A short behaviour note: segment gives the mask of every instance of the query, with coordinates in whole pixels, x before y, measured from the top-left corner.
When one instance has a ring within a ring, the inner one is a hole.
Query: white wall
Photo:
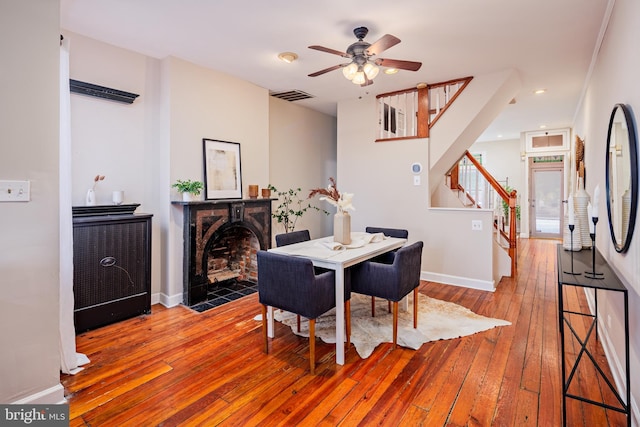
[[[31,201],[27,203],[0,203],[0,335],[2,342],[0,354],[0,403],[11,403],[37,395],[40,403],[58,403],[63,401],[63,389],[59,382],[59,249],[58,181],[59,97],[59,2],[55,0],[0,0],[0,50],[3,56],[0,74],[0,179],[31,180]]]
[[[336,118],[299,106],[294,103],[270,97],[269,109],[270,121],[269,142],[269,155],[270,183],[280,191],[301,188],[300,197],[306,198],[311,188],[326,187],[329,183],[328,178],[336,176]],[[296,230],[309,229],[312,239],[332,234],[332,217],[310,209],[296,222]],[[316,198],[309,203],[334,214],[335,210],[327,203]],[[274,221],[272,225],[274,235],[284,232],[283,226]],[[273,207],[275,210],[279,203],[274,201]]]
[[[585,160],[587,175],[586,189],[591,196],[596,185],[604,190],[607,128],[611,112],[616,102],[630,105],[637,126],[640,107],[640,93],[637,89],[640,72],[640,58],[637,54],[637,42],[640,38],[640,2],[633,0],[616,0],[611,17],[583,103],[580,107],[574,129],[575,133],[585,140]],[[640,371],[640,313],[637,309],[640,305],[640,240],[639,218],[636,218],[636,229],[628,252],[623,255],[616,252],[609,236],[606,204],[601,202],[598,214],[603,221],[598,223],[596,246],[619,274],[629,291],[631,384],[636,424],[640,418],[640,383],[636,380]],[[614,370],[618,371],[624,364],[623,310],[620,297],[603,292],[598,292],[598,308],[602,319],[611,318],[611,326],[605,336],[604,345],[612,351],[609,358],[614,364]]]
[[[494,285],[492,274],[492,240],[490,235],[492,228],[492,212],[484,210],[452,209],[429,209],[429,139],[415,139],[375,143],[376,121],[375,99],[370,96],[363,99],[343,101],[338,104],[338,190],[355,194],[353,202],[356,209],[352,214],[352,230],[362,230],[367,226],[377,226],[408,229],[410,241],[422,240],[424,244],[422,263],[423,278],[444,283],[452,283],[485,289],[493,289]],[[457,238],[456,230],[471,230],[471,220],[480,220],[483,224],[483,231],[471,233],[465,232],[462,240]],[[421,184],[414,186],[411,165],[416,162],[422,163]],[[365,123],[373,123],[368,128]]]

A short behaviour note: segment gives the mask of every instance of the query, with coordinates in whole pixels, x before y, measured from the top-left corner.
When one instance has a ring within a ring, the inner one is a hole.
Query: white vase
[[[188,192],[184,192],[183,191],[182,196],[183,201],[187,202],[194,201],[195,199],[193,194]]]
[[[351,244],[350,217],[348,212],[339,211],[335,214],[334,219],[334,241],[343,244]]]
[[[590,248],[592,244],[589,232],[589,221],[587,207],[590,200],[590,196],[582,186],[576,192],[574,198],[576,225],[576,229],[579,229],[583,249],[584,248]]]
[[[95,206],[96,204],[96,202],[95,193],[93,189],[89,189],[87,192],[85,204],[87,205],[85,206]]]

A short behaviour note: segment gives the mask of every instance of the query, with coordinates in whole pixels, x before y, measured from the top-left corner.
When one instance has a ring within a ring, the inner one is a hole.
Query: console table
[[[630,398],[629,324],[628,291],[596,248],[595,259],[595,270],[598,278],[590,278],[584,272],[593,272],[593,253],[589,250],[575,252],[565,251],[560,243],[557,248],[559,328],[561,344],[563,395],[563,425],[566,425],[567,412],[566,407],[567,399],[574,399],[625,414],[627,419],[627,426],[631,426]],[[624,299],[625,356],[625,382],[626,399],[622,399],[616,388],[614,382],[601,368],[596,355],[592,354],[593,349],[587,346],[593,332],[598,340],[597,330],[598,324],[597,296],[599,291],[616,292],[621,293]],[[578,382],[576,374],[581,362],[586,363],[591,362],[617,400],[617,406],[600,401],[595,401],[571,391],[571,386]],[[595,310],[593,314],[572,310],[565,306],[563,298],[563,290],[569,286],[594,289],[595,295]],[[565,349],[565,327],[577,343],[580,348],[574,360],[568,360]],[[591,319],[587,326],[584,336],[580,336],[580,328],[576,328],[574,322],[583,322],[585,317]]]

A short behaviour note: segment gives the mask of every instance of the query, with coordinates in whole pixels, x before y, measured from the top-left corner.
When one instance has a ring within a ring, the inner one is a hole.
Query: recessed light
[[[298,55],[292,52],[283,52],[278,55],[278,58],[283,61],[287,63],[291,63],[295,61],[298,57]]]
[[[538,94],[544,94],[546,91],[546,89],[536,89],[535,91],[534,89],[534,94],[540,95]]]
[[[504,136],[502,134],[498,134],[497,137],[497,138],[501,138]]]
[[[547,125],[543,124],[539,126],[540,129],[544,129],[547,128]]]
[[[418,89],[423,89],[428,87],[427,83],[423,82],[421,82],[416,85],[417,90]]]
[[[384,73],[389,75],[396,74],[399,70],[395,68],[386,68],[384,71]]]

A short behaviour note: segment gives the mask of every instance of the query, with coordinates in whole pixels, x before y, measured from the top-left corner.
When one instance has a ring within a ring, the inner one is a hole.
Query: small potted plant
[[[204,188],[203,182],[198,181],[186,180],[182,180],[178,179],[172,186],[182,193],[183,201],[190,201],[194,200],[192,196],[198,196]]]

